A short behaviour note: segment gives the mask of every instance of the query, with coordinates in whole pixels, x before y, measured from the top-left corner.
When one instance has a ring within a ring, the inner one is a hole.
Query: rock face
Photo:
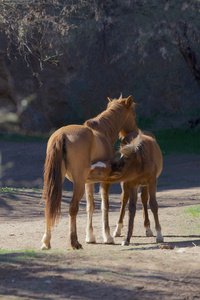
[[[68,19],[69,29],[62,39],[53,45],[57,52],[56,63],[51,59],[40,59],[35,55],[29,54],[28,58],[17,52],[17,47],[13,47],[13,52],[9,59],[5,54],[8,41],[2,31],[0,40],[3,44],[0,62],[0,109],[16,113],[17,126],[21,130],[37,132],[48,132],[61,126],[73,123],[82,123],[87,119],[95,116],[107,107],[107,96],[118,98],[121,92],[125,97],[132,93],[137,104],[137,111],[138,120],[142,127],[154,128],[167,127],[177,127],[185,123],[189,127],[188,121],[198,119],[200,114],[200,86],[199,82],[200,76],[200,38],[200,20],[199,16],[200,4],[197,0],[188,5],[188,1],[132,1],[128,0],[92,1],[87,0],[87,5],[78,8]],[[0,128],[6,130],[12,130],[11,126],[7,127],[0,122]]]

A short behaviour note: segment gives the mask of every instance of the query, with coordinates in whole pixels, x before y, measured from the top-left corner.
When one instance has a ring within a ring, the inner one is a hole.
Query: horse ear
[[[126,103],[125,101],[127,108],[131,107],[131,106],[133,103],[133,96],[131,95],[126,99]]]
[[[106,98],[110,101],[108,102],[112,102],[114,100],[108,97]]]

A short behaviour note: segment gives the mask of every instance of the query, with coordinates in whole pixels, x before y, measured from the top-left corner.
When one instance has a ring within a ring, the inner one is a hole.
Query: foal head
[[[138,131],[138,129],[135,118],[136,120],[135,105],[137,105],[133,102],[133,104],[130,110],[129,114],[126,119],[124,124],[123,125],[122,129],[120,131],[119,136],[120,138],[124,138],[125,136],[131,132],[136,131]],[[133,101],[133,98],[134,97],[130,96],[127,98],[122,98],[122,94],[119,99],[112,99],[108,97],[109,102],[108,106],[117,101],[119,102],[126,101]]]

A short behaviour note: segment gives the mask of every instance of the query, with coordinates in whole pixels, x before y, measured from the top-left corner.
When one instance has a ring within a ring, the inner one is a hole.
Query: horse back
[[[105,160],[110,159],[114,157],[114,148],[109,139],[104,135],[97,131],[93,130],[94,138],[92,148],[92,158],[91,156],[92,162],[95,162],[99,160]]]
[[[143,159],[143,169],[150,170],[149,173],[154,174],[157,179],[158,177],[162,171],[163,163],[162,153],[160,148],[154,136],[155,135],[150,135],[148,132],[148,135],[144,134],[142,134],[142,138],[143,156],[142,161]]]

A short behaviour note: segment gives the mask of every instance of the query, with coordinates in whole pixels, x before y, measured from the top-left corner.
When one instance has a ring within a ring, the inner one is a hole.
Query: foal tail
[[[66,161],[65,137],[61,136],[54,140],[48,147],[45,163],[44,170],[44,181],[43,194],[42,199],[46,201],[45,215],[46,219],[46,223],[52,228],[57,220],[58,221],[61,210],[62,190],[63,177],[62,174],[62,160]]]

